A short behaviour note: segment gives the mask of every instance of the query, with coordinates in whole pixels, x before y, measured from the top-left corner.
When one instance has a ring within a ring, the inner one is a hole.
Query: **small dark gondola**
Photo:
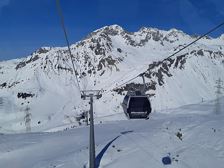
[[[151,104],[148,96],[143,94],[139,91],[134,91],[136,92],[128,92],[126,96],[124,98],[122,105],[123,109],[125,113],[129,119],[148,119],[148,117],[151,112]]]
[[[145,80],[144,75],[145,74],[140,74],[141,78],[142,76],[144,86],[142,90],[134,91],[128,91],[127,95],[124,98],[122,105],[124,112],[129,119],[148,119],[149,114],[150,114],[152,109],[151,108],[151,104],[149,98],[149,96],[145,94],[146,88]]]

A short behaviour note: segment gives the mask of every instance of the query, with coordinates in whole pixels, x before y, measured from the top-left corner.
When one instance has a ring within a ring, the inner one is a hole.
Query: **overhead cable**
[[[67,45],[70,58],[72,63],[73,71],[74,74],[76,78],[77,84],[80,94],[81,94],[81,90],[80,86],[76,72],[77,72],[73,61],[72,56],[70,45],[68,38],[67,32],[65,27],[63,14],[60,3],[60,0],[56,0],[56,2],[58,13],[60,18],[61,24],[64,34]]]

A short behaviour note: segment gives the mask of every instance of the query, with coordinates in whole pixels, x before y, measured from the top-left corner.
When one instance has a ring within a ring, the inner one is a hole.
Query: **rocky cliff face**
[[[42,130],[68,123],[77,124],[77,115],[89,110],[88,102],[81,100],[74,74],[77,75],[82,89],[103,89],[103,97],[95,102],[96,122],[114,119],[124,119],[120,105],[126,92],[131,89],[137,89],[142,87],[142,80],[140,77],[124,85],[118,86],[125,82],[143,72],[146,72],[146,89],[151,98],[153,110],[165,109],[212,99],[215,99],[215,81],[219,78],[224,79],[224,44],[223,35],[215,39],[208,37],[202,39],[190,47],[176,55],[167,59],[167,57],[177,51],[185,45],[193,41],[196,37],[190,36],[181,31],[174,29],[167,31],[144,27],[136,32],[128,32],[117,25],[113,25],[104,27],[95,31],[90,34],[83,40],[71,46],[73,57],[72,59],[74,63],[77,71],[73,72],[71,61],[67,51],[66,47],[45,47],[41,48],[25,58],[0,62],[0,132],[17,130],[18,131],[24,130],[25,125],[24,120],[24,116],[31,112],[31,126],[33,130]]]

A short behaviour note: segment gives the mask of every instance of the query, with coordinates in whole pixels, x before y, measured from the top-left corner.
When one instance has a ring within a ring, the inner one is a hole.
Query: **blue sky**
[[[167,30],[171,28],[175,28],[180,29],[189,34],[200,34],[204,33],[216,25],[224,21],[224,0],[61,0],[61,4],[63,9],[66,27],[68,31],[70,43],[73,43],[82,39],[89,33],[96,29],[100,28],[106,25],[117,24],[123,27],[128,31],[136,31],[142,27],[155,27]],[[43,46],[65,46],[65,40],[60,25],[58,14],[57,15],[55,0],[0,0],[0,60],[5,60],[27,56],[35,50]],[[224,27],[221,28],[210,36],[216,37],[223,33],[224,33]]]

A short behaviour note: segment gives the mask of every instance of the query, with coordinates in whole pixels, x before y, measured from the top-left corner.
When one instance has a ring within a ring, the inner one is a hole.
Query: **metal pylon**
[[[89,98],[90,102],[90,112],[89,110],[90,116],[90,128],[89,151],[89,168],[96,168],[95,157],[95,141],[94,128],[94,124],[93,107],[93,99],[94,97],[98,99],[101,97],[102,97],[101,91],[99,90],[84,90],[86,91],[81,91],[82,95],[81,93],[81,98],[85,100],[88,98]]]

